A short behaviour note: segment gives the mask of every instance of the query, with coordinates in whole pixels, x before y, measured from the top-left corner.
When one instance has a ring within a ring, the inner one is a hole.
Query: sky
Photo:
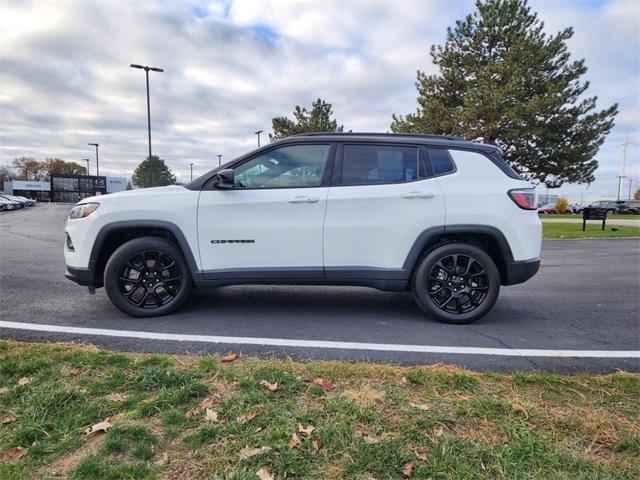
[[[444,42],[447,27],[475,9],[472,0],[298,2],[292,0],[273,2],[233,0],[203,2],[149,1],[1,1],[0,5],[0,165],[10,165],[15,157],[91,159],[90,168],[95,175],[93,142],[100,143],[100,174],[128,177],[147,154],[146,96],[144,71],[129,68],[131,63],[161,67],[165,73],[150,73],[153,153],[162,156],[181,182],[189,182],[191,162],[196,176],[216,166],[221,153],[224,162],[257,147],[256,130],[264,130],[263,143],[274,116],[290,115],[295,105],[309,106],[318,96],[333,104],[335,118],[350,131],[388,131],[393,113],[407,114],[416,110],[416,70],[437,73],[429,54],[430,45]],[[545,23],[545,31],[551,34],[572,25],[576,33],[568,43],[573,59],[584,58],[589,69],[584,79],[591,81],[588,96],[597,95],[599,108],[620,104],[615,126],[598,153],[599,167],[592,185],[566,185],[556,191],[576,200],[616,197],[624,138],[640,145],[640,0],[530,0],[531,7]],[[633,182],[634,189],[640,186],[640,146],[629,145],[625,173]]]

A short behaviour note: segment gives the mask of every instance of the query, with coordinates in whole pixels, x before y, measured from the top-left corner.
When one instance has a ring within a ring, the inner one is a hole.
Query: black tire
[[[104,285],[108,296],[114,305],[123,312],[136,317],[148,317],[166,315],[176,310],[188,298],[192,285],[192,281],[187,263],[178,247],[169,241],[155,237],[142,237],[128,241],[115,250],[106,264],[104,275]]]
[[[419,262],[414,274],[413,283],[413,293],[418,304],[428,316],[441,322],[452,324],[466,324],[477,320],[489,312],[497,300],[500,288],[500,274],[494,262],[484,250],[471,244],[459,243],[449,243],[435,248],[424,255]]]

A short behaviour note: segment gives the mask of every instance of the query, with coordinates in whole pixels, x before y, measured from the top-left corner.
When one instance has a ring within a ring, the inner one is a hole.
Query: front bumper
[[[65,273],[65,277],[70,280],[82,286],[95,287],[95,282],[93,273],[91,270],[78,268],[67,267],[67,272]]]
[[[511,261],[506,263],[505,277],[502,283],[504,285],[512,285],[522,283],[534,276],[538,272],[540,265],[540,259],[532,259],[534,260],[518,261]]]

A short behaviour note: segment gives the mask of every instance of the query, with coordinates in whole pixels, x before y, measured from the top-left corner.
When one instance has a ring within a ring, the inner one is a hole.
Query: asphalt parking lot
[[[544,241],[541,271],[528,283],[504,288],[493,311],[479,322],[465,326],[441,325],[423,316],[409,293],[392,293],[352,287],[235,286],[209,290],[194,290],[185,307],[171,316],[148,319],[131,319],[112,306],[102,288],[94,295],[64,278],[63,229],[70,205],[42,204],[37,207],[0,214],[0,337],[42,341],[82,341],[117,350],[176,352],[228,352],[285,355],[300,359],[357,359],[414,364],[445,362],[480,370],[544,369],[561,372],[630,370],[640,372],[640,239],[629,239]]]

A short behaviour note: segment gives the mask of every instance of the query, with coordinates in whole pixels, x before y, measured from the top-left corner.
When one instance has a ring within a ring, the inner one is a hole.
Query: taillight
[[[524,189],[515,189],[508,191],[509,197],[513,200],[516,205],[522,209],[529,210],[537,210],[536,204],[537,200],[536,190],[533,188],[526,188]]]

